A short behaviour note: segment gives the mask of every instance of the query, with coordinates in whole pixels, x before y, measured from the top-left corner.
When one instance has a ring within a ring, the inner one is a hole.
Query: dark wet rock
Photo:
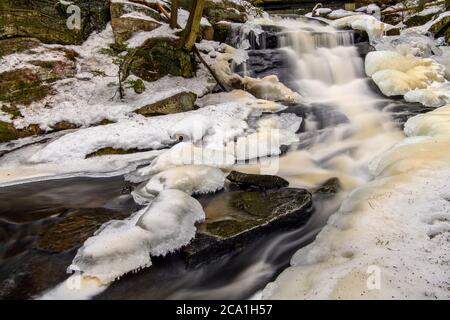
[[[277,176],[271,175],[248,174],[235,171],[231,171],[227,177],[227,179],[233,183],[237,187],[244,190],[251,189],[260,189],[264,190],[269,189],[277,189],[287,187],[289,186],[289,182],[282,178]]]
[[[81,44],[94,31],[98,31],[103,30],[110,18],[110,12],[109,10],[110,0],[76,0],[64,2],[57,0],[2,0],[0,3],[0,38],[33,37],[47,43],[74,44]],[[67,13],[67,10],[70,5],[77,5],[80,9],[81,24],[79,28],[68,29],[66,22],[73,12]]]
[[[310,191],[315,194],[317,194],[334,195],[338,193],[339,193],[342,188],[341,184],[338,178],[334,177],[327,180],[319,186]]]
[[[436,108],[432,107],[426,107],[419,103],[410,103],[400,100],[398,101],[390,101],[388,105],[383,107],[383,111],[389,113],[394,120],[398,127],[403,130],[404,125],[408,119],[416,115],[425,113],[433,111]]]
[[[368,42],[369,40],[369,38],[367,32],[360,30],[353,30],[353,39],[355,44],[363,42]]]
[[[55,286],[65,280],[69,276],[66,272],[67,267],[71,262],[76,252],[69,252],[57,255],[49,253],[41,252],[30,250],[9,260],[8,263],[2,263],[0,266],[0,299],[5,300],[16,300],[29,299]]]
[[[385,23],[392,25],[396,25],[402,22],[403,19],[401,13],[392,13],[388,14],[383,14],[382,17],[382,21]]]
[[[144,43],[143,46],[138,49],[128,56],[129,69],[131,73],[147,81],[155,81],[166,75],[180,76],[189,78],[194,76],[194,71],[195,67],[194,60],[191,54],[185,50],[181,48],[176,40],[168,38],[151,38]]]
[[[249,50],[248,52],[249,58],[244,66],[243,64],[235,66],[233,71],[243,76],[245,71],[245,75],[256,78],[262,78],[271,75],[276,75],[280,81],[292,90],[296,91],[298,89],[297,80],[294,73],[292,71],[293,66],[289,60],[288,55],[286,52],[280,49],[265,49],[263,50]]]
[[[364,59],[369,52],[375,51],[375,48],[368,42],[360,42],[355,44],[356,47],[360,56],[360,57]]]
[[[434,33],[435,38],[444,37],[447,43],[450,43],[450,16],[446,16],[439,21],[432,24],[429,30],[430,32]]]
[[[181,92],[167,98],[151,104],[141,107],[134,112],[147,117],[152,116],[163,115],[184,112],[194,110],[195,104],[197,97],[196,93],[188,92]]]
[[[340,112],[337,108],[332,106],[333,105],[312,104],[309,108],[307,112],[307,116],[310,121],[316,121],[316,129],[318,130],[337,125],[350,122],[346,115]],[[305,109],[308,109],[306,106]]]
[[[213,24],[214,31],[213,40],[216,41],[223,43],[231,44],[231,40],[230,37],[232,28],[232,24],[228,22],[222,21],[216,22],[218,23]]]
[[[93,208],[91,209],[80,209],[72,212],[53,225],[39,236],[34,245],[35,248],[51,252],[63,252],[80,246],[99,229],[101,225],[111,220],[118,219],[124,219],[130,214],[102,208]]]
[[[268,231],[295,228],[305,224],[313,213],[312,195],[306,190],[293,188],[282,188],[265,191],[243,191],[224,193],[216,200],[224,205],[221,214],[217,212],[216,204],[212,203],[205,205],[206,221],[198,225],[197,235],[191,244],[184,248],[183,252],[186,257],[188,264],[195,265],[200,264],[227,254],[239,252],[248,242],[261,236]]]
[[[266,25],[260,26],[264,32],[257,35],[252,31],[247,35],[248,39],[250,43],[251,49],[255,50],[266,49],[276,49],[280,47],[279,42],[281,38],[287,36],[283,32],[282,28],[278,26]],[[239,42],[243,39],[238,39]],[[236,46],[239,43],[235,43]]]
[[[430,13],[432,14],[424,15],[414,15],[405,20],[404,24],[408,27],[414,27],[423,25],[432,20],[436,14],[437,13]]]

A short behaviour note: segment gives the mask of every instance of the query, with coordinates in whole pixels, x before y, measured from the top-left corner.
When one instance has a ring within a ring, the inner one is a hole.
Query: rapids
[[[290,232],[273,232],[263,239],[257,241],[236,256],[228,257],[194,270],[186,270],[179,258],[154,259],[152,267],[135,274],[127,275],[98,295],[98,299],[113,298],[158,298],[215,299],[250,298],[288,266],[289,260],[296,250],[312,242],[330,216],[337,211],[342,201],[355,189],[371,181],[373,177],[369,170],[369,165],[373,159],[403,139],[404,135],[388,110],[399,103],[381,96],[370,84],[364,73],[364,62],[354,44],[354,34],[349,31],[339,31],[316,22],[286,19],[257,21],[263,26],[275,26],[278,31],[276,35],[277,41],[275,48],[263,48],[269,55],[281,53],[288,70],[279,80],[305,98],[305,104],[293,106],[301,110],[304,117],[302,127],[298,135],[300,142],[292,144],[282,157],[268,157],[263,161],[235,165],[232,169],[249,173],[265,173],[276,174],[288,180],[292,187],[311,188],[330,178],[338,177],[343,187],[342,191],[334,200],[318,202],[315,213],[306,226]],[[104,196],[103,202],[107,205],[130,202],[130,197],[124,200],[118,187],[122,184],[115,179],[115,189]],[[84,193],[74,184],[66,183],[66,194],[58,194],[56,202],[59,207],[70,197],[76,197]],[[5,187],[0,196],[24,197],[25,193],[20,187],[10,187],[11,194]],[[245,73],[252,73],[252,54],[242,66],[234,66]],[[10,261],[10,265],[2,266],[4,272],[21,261],[16,257],[10,260],[3,255],[2,262]],[[223,203],[207,204],[204,210],[223,210]],[[8,224],[8,208],[2,207],[1,221]],[[104,187],[112,180],[94,180]],[[259,32],[257,36],[265,43],[266,34]],[[31,185],[38,190],[41,183],[37,182]],[[32,295],[40,294],[44,288],[39,288]],[[252,32],[240,33],[253,38]],[[244,37],[241,41],[256,42]],[[259,51],[251,46],[248,51]],[[81,182],[87,186],[89,180]],[[90,196],[97,194],[93,189]],[[74,182],[81,183],[77,177]],[[277,72],[276,68],[268,72]]]

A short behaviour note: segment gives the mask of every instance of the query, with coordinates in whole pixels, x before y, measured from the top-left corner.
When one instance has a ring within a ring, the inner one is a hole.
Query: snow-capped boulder
[[[339,29],[347,28],[351,28],[356,30],[365,31],[368,35],[371,42],[375,40],[380,39],[382,35],[388,32],[392,32],[395,28],[394,26],[384,23],[380,21],[374,17],[369,15],[359,14],[357,15],[347,16],[336,20],[331,23],[331,27],[332,26]]]

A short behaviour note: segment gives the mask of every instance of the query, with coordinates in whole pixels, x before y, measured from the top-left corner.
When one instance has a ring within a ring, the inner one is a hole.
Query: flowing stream
[[[279,65],[263,68],[267,74],[278,74],[281,81],[304,96],[308,105],[296,108],[304,117],[298,144],[290,147],[287,153],[277,160],[279,169],[276,173],[289,181],[291,187],[311,188],[330,178],[338,177],[342,186],[342,192],[333,199],[316,203],[316,211],[308,223],[302,228],[286,232],[272,232],[262,239],[255,241],[237,255],[222,258],[205,266],[188,269],[177,255],[155,260],[153,266],[135,274],[126,275],[119,281],[115,282],[97,298],[101,299],[112,298],[133,299],[156,298],[221,299],[248,298],[261,289],[289,264],[289,259],[297,249],[311,242],[348,193],[371,179],[369,164],[372,159],[401,139],[404,135],[389,111],[402,109],[401,102],[388,100],[377,93],[371,86],[364,74],[364,63],[353,43],[353,33],[338,31],[317,23],[283,19],[270,22],[276,27],[276,44],[269,48],[250,49],[250,60],[246,63],[245,72],[252,74],[256,57],[263,55],[274,63],[272,57],[281,57]],[[97,179],[77,178],[65,180],[32,183],[27,185],[4,188],[0,192],[0,224],[7,234],[12,234],[13,242],[2,239],[0,272],[2,285],[1,294],[10,298],[31,296],[58,283],[66,277],[65,270],[75,252],[65,253],[49,257],[28,248],[36,234],[56,217],[50,215],[40,216],[41,209],[101,207],[115,209],[132,210],[133,206],[129,195],[122,191],[129,186],[120,178]],[[9,290],[6,284],[12,281],[10,275],[24,267],[23,260],[36,265],[38,281],[26,274],[20,280],[33,292],[28,292],[23,288]],[[255,164],[239,165],[234,169],[250,173],[259,173],[261,165]],[[51,269],[58,274],[50,276],[42,270],[51,264]],[[205,211],[219,208],[206,205]],[[23,216],[20,221],[12,217]]]

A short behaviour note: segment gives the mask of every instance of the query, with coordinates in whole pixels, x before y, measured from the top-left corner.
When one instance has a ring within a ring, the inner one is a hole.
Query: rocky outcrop
[[[238,22],[242,23],[247,21],[246,9],[244,5],[234,2],[236,1],[226,0],[217,1],[211,0],[206,0],[204,7],[203,16],[207,17],[210,22],[214,24],[220,21],[227,21]],[[185,9],[189,11],[192,5],[192,0],[180,0],[180,6]]]
[[[288,188],[282,188],[263,191],[242,191],[222,193],[220,201],[225,202],[225,206],[233,209],[233,213],[217,213],[217,204],[205,205],[206,221],[197,226],[197,235],[191,244],[182,250],[189,265],[198,265],[227,254],[239,252],[247,243],[270,231],[284,229],[295,228],[305,224],[313,213],[312,195],[306,189]]]
[[[78,247],[98,230],[101,225],[113,219],[123,219],[127,217],[128,213],[119,212],[102,208],[94,208],[92,209],[84,209],[76,210],[63,218],[49,228],[38,237],[34,244],[34,248],[52,252],[63,252]]]
[[[190,92],[180,92],[170,97],[142,107],[136,110],[135,112],[142,115],[147,117],[152,116],[163,115],[184,112],[190,111],[194,110],[195,102],[197,98],[197,94]]]
[[[73,0],[69,2],[54,0],[2,0],[0,3],[0,38],[27,37],[34,37],[46,43],[75,44],[80,44],[88,37],[91,32],[103,30],[110,18],[109,8],[110,0]],[[75,28],[69,29],[67,25],[68,18],[72,16],[72,12],[67,13],[69,5],[74,5],[80,7],[80,28]]]
[[[159,27],[163,19],[159,12],[149,7],[138,4],[134,4],[130,2],[117,2],[113,1],[110,8],[111,12],[111,24],[116,42],[120,44],[131,38],[134,33],[141,31],[151,31]]]
[[[58,80],[69,77],[75,76],[75,62],[67,60],[55,60],[49,61],[35,60],[28,62],[37,68],[27,68],[15,69],[0,73],[0,101],[16,104],[22,104],[27,105],[35,101],[39,101],[52,92],[50,84]]]
[[[155,81],[166,75],[180,76],[185,77],[194,77],[194,60],[191,54],[180,47],[178,40],[167,38],[151,38],[144,43],[145,44],[136,50],[129,58],[131,60],[129,63],[129,71],[133,74],[147,81]]]
[[[277,176],[271,175],[248,174],[240,172],[235,171],[231,171],[227,178],[236,188],[247,190],[248,189],[259,189],[263,190],[270,189],[277,189],[289,186],[289,182],[282,178]]]

